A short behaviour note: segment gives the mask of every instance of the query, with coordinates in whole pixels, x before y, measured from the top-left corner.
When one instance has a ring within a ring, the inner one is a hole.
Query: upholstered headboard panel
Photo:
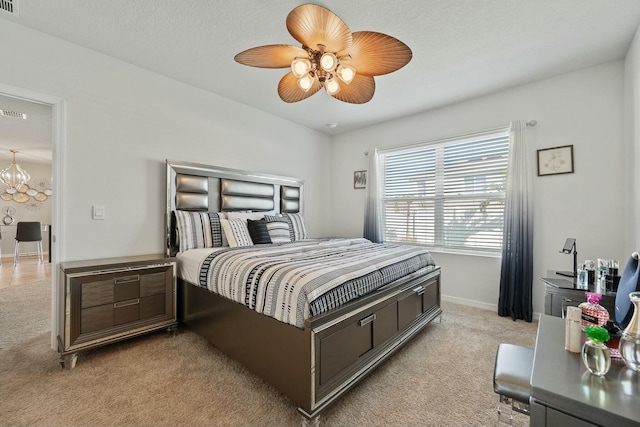
[[[297,187],[281,186],[280,207],[282,213],[292,213],[299,212],[300,208],[301,187]]]
[[[261,183],[223,179],[221,181],[221,211],[245,210],[260,211],[268,211],[275,210],[275,203],[274,198],[275,192],[275,188],[274,184]]]
[[[172,256],[177,252],[175,217],[174,210],[209,211],[213,212],[228,211],[249,211],[285,213],[303,213],[303,181],[298,179],[197,164],[166,160],[167,189],[165,222],[167,255]]]
[[[189,175],[177,174],[175,180],[176,180],[175,184],[176,188],[175,193],[175,201],[176,209],[181,210],[207,210],[209,206],[209,181],[207,177]]]

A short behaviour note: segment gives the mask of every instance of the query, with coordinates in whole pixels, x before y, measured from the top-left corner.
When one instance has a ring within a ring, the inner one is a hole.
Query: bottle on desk
[[[609,314],[607,310],[599,304],[600,300],[602,299],[602,295],[598,293],[585,292],[585,294],[587,301],[582,303],[578,306],[581,311],[581,325],[582,327],[590,325],[595,326],[603,326],[609,319]]]
[[[565,331],[565,350],[576,353],[580,353],[582,348],[582,331],[581,320],[582,310],[577,307],[571,306],[567,307]]]
[[[585,266],[584,264],[580,264],[578,267],[576,274],[577,277],[576,286],[577,289],[588,290],[588,271]]]

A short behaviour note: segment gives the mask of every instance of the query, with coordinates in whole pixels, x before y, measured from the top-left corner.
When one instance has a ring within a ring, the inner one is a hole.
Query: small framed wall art
[[[363,170],[364,171],[354,171],[354,179],[353,181],[354,189],[364,189],[366,188],[367,178],[367,171]]]
[[[562,146],[537,150],[537,154],[538,176],[543,176],[561,174],[572,173],[574,172],[573,145],[568,145]]]

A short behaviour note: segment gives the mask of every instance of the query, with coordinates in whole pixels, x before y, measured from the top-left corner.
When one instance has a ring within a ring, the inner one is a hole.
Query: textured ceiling
[[[277,83],[288,70],[258,69],[237,64],[233,59],[235,54],[248,48],[268,44],[298,44],[286,30],[285,21],[287,14],[302,2],[286,0],[182,0],[120,0],[98,1],[64,0],[21,0],[18,18],[1,12],[0,17],[120,59],[328,134],[336,134],[445,105],[513,86],[624,57],[640,21],[640,0],[451,0],[362,0],[317,2],[340,16],[352,31],[378,31],[399,38],[413,50],[413,58],[407,66],[392,74],[376,77],[376,93],[369,103],[361,105],[345,104],[330,97],[322,91],[306,100],[292,104],[283,103],[277,95]],[[337,128],[328,128],[327,123],[338,123]]]
[[[52,111],[51,106],[0,95],[0,110],[6,110],[26,114],[26,119],[4,116],[0,116],[0,169],[4,168],[13,159],[10,150],[19,150],[15,160],[18,164],[26,162],[33,163],[51,163],[52,157],[51,137],[52,133]]]

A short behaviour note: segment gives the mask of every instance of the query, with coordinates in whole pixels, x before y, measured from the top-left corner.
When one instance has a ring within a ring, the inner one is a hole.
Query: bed
[[[321,412],[378,366],[441,314],[440,300],[440,270],[427,251],[410,245],[374,244],[365,239],[309,239],[304,224],[304,182],[298,179],[167,160],[167,200],[165,218],[167,254],[178,260],[178,314],[180,322],[208,340],[213,345],[261,377],[296,403],[304,425],[318,425]],[[249,239],[246,228],[251,228]]]

